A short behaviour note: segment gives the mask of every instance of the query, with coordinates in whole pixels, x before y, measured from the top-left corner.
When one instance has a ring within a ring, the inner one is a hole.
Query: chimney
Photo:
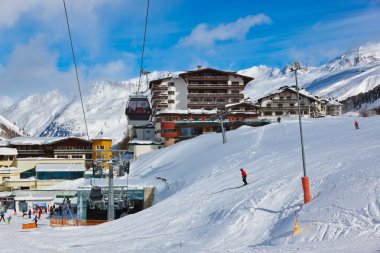
[[[203,69],[202,68],[202,66],[201,65],[197,65],[197,70]]]

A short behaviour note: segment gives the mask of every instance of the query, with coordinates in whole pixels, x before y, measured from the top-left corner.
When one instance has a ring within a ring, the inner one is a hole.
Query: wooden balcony
[[[244,94],[242,93],[190,93],[186,96],[189,98],[227,98],[225,99],[232,98],[244,98]]]
[[[207,80],[220,81],[228,81],[228,77],[227,75],[225,76],[188,76],[185,78],[189,81],[198,80],[203,81]]]
[[[168,94],[166,93],[159,93],[157,94],[153,94],[152,96],[152,100],[157,99],[166,99],[168,98]]]
[[[233,89],[243,89],[244,86],[243,85],[233,84],[230,85],[226,84],[188,84],[188,90],[195,89],[228,89],[226,90]]]
[[[168,87],[166,84],[165,86],[161,85],[159,86],[153,86],[151,89],[152,92],[161,90],[165,90],[165,92],[168,88]]]

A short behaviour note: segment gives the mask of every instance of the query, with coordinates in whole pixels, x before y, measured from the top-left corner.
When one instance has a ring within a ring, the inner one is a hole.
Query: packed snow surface
[[[302,207],[303,197],[301,179],[303,175],[298,121],[294,119],[284,119],[280,122],[261,127],[242,127],[236,130],[227,132],[227,143],[223,145],[220,133],[207,134],[146,154],[131,164],[130,180],[156,186],[155,204],[150,208],[115,221],[93,227],[50,228],[46,225],[34,230],[21,231],[22,217],[15,217],[12,225],[0,224],[0,234],[5,252],[93,252],[97,253],[110,252],[293,252],[374,252],[380,250],[380,116],[366,118],[346,117],[330,117],[318,119],[303,119],[306,165],[312,195],[317,197]],[[241,187],[240,167],[247,170],[249,185]],[[299,231],[292,235],[296,210],[299,210]],[[354,130],[354,119],[359,121],[360,129]],[[167,178],[167,183],[157,180],[156,176]]]

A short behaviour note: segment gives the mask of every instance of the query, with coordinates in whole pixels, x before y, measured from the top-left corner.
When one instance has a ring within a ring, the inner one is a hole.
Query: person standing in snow
[[[359,129],[359,125],[357,120],[356,119],[354,123],[355,129]]]
[[[244,183],[244,185],[247,185],[248,184],[246,180],[247,176],[247,174],[243,168],[241,168],[240,171],[241,171],[242,179]]]
[[[2,219],[5,223],[4,212],[2,208],[0,211],[0,221],[2,221]]]
[[[9,226],[11,223],[12,217],[10,215],[7,219]]]
[[[30,208],[29,206],[28,215],[30,219],[31,217],[31,213],[32,213]]]
[[[38,218],[37,214],[36,214],[33,220],[35,222],[36,228],[37,226]]]

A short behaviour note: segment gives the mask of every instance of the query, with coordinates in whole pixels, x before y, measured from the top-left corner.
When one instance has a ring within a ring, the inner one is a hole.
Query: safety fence
[[[50,221],[50,226],[53,227],[59,227],[78,226],[92,226],[108,222],[108,220],[89,220],[71,219],[59,219],[51,218]]]

